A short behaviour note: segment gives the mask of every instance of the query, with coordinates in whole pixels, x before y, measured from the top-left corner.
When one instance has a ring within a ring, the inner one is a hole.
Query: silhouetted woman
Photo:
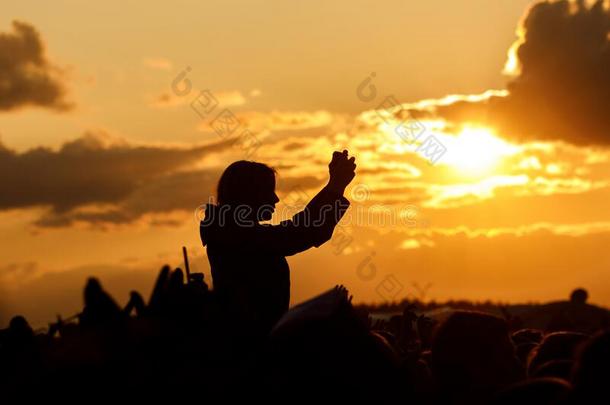
[[[329,168],[330,177],[327,185],[294,217],[277,225],[258,223],[270,219],[279,200],[275,192],[275,171],[265,164],[248,161],[237,161],[228,166],[219,180],[217,192],[217,204],[207,204],[205,218],[201,223],[200,234],[210,262],[215,292],[224,314],[257,335],[266,334],[288,308],[290,297],[290,280],[289,267],[285,258],[313,247],[318,247],[330,239],[334,228],[349,206],[349,202],[342,194],[355,175],[355,157],[348,158],[348,151],[334,152]]]

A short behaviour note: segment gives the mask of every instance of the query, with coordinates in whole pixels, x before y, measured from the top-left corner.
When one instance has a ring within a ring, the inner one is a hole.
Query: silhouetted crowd
[[[75,320],[56,320],[45,333],[35,333],[24,317],[16,316],[0,334],[0,390],[2,403],[28,403],[33,400],[95,402],[121,401],[127,399],[176,401],[182,398],[207,403],[231,402],[244,399],[272,403],[375,401],[371,403],[539,404],[607,403],[610,375],[610,331],[584,332],[581,326],[564,330],[515,329],[515,322],[483,312],[457,310],[441,321],[433,320],[413,306],[406,306],[402,314],[375,320],[366,312],[353,306],[346,290],[338,287],[290,310],[269,333],[261,334],[224,316],[202,274],[184,275],[183,270],[163,267],[147,303],[137,292],[133,292],[127,305],[122,309],[95,279],[88,279],[84,291],[84,308]],[[576,299],[570,305],[585,305]]]

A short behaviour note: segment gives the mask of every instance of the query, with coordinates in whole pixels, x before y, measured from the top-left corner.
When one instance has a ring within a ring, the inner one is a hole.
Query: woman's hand
[[[343,149],[343,152],[334,152],[330,163],[329,164],[329,169],[330,179],[327,187],[338,194],[342,195],[347,185],[351,182],[355,175],[355,170],[356,166],[355,161],[355,157],[348,158],[348,151]]]

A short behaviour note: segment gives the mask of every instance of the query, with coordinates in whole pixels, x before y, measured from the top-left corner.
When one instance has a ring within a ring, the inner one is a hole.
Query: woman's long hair
[[[250,161],[241,160],[233,163],[226,168],[219,180],[217,188],[217,199],[218,205],[227,205],[235,207],[239,205],[246,205],[251,206],[257,202],[257,197],[262,189],[275,188],[275,177],[276,171],[272,168],[262,163]]]

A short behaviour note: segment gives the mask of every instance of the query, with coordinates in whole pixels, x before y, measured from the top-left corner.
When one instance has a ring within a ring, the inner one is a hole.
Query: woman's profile
[[[313,247],[318,247],[331,238],[334,228],[350,205],[343,195],[346,187],[355,176],[355,157],[348,158],[348,151],[334,152],[329,167],[329,179],[327,184],[307,205],[304,209],[288,220],[276,225],[258,223],[270,219],[279,200],[275,192],[275,170],[265,164],[249,161],[237,161],[228,166],[220,177],[217,189],[217,204],[206,204],[205,217],[200,226],[200,233],[203,245],[207,247],[216,297],[224,314],[259,335],[267,333],[288,308],[290,297],[290,280],[289,267],[285,258]]]

